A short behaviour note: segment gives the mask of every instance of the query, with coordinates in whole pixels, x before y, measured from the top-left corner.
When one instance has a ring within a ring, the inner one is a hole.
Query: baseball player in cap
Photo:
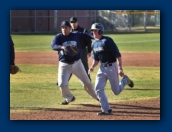
[[[74,95],[71,92],[68,86],[68,80],[71,74],[71,73],[76,75],[81,81],[84,86],[85,89],[90,96],[95,99],[98,100],[98,99],[95,92],[93,87],[88,77],[80,58],[81,58],[81,50],[80,45],[81,39],[85,39],[90,38],[92,37],[85,33],[74,33],[70,32],[71,30],[71,26],[69,22],[67,21],[62,21],[61,26],[61,31],[62,33],[57,34],[52,41],[52,45],[51,45],[53,50],[58,51],[59,62],[58,73],[58,85],[60,88],[60,89],[62,96],[66,99],[60,104],[62,105],[66,105],[70,102],[74,101],[75,99]],[[71,50],[66,50],[69,49]]]
[[[122,66],[122,60],[121,55],[118,48],[116,44],[110,37],[104,36],[103,35],[104,28],[102,24],[100,23],[94,23],[93,25],[92,23],[91,30],[92,32],[95,40],[94,41],[92,44],[93,56],[93,61],[91,66],[89,70],[89,73],[93,71],[94,69],[98,64],[100,61],[100,67],[97,74],[95,84],[95,90],[98,98],[100,102],[101,108],[101,112],[97,113],[99,115],[107,115],[112,114],[112,110],[108,102],[107,96],[106,95],[104,91],[107,80],[111,81],[110,82],[111,88],[113,93],[116,95],[120,94],[121,92],[127,84],[132,88],[134,85],[133,81],[126,75],[124,74]],[[119,83],[119,74],[122,78],[123,77],[121,81]]]
[[[81,56],[81,60],[84,66],[86,72],[90,80],[91,80],[90,75],[88,73],[88,68],[89,70],[88,63],[88,57],[92,56],[91,55],[91,42],[92,44],[91,38],[86,38],[88,39],[82,39],[80,45],[81,43],[81,54],[82,52]],[[78,19],[75,17],[71,17],[70,19],[70,23],[72,28],[72,32],[79,32],[88,33],[87,29],[80,27],[79,24]]]

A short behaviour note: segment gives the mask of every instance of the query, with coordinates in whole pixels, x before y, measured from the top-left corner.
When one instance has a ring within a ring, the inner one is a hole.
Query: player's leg
[[[103,67],[99,67],[101,68],[99,69],[96,77],[95,86],[95,90],[98,98],[100,102],[102,112],[109,112],[107,111],[111,109],[109,104],[108,101],[107,97],[104,91],[107,80],[107,78],[105,74],[104,73],[104,69]]]
[[[69,77],[68,81],[70,81],[70,80],[72,76],[72,72]]]
[[[83,65],[81,61],[82,60],[79,60],[73,64],[72,67],[72,73],[76,75],[81,82],[88,94],[92,96],[93,98],[97,99],[96,92],[95,94],[94,88],[88,77]]]
[[[114,94],[116,95],[120,94],[122,90],[123,90],[125,86],[128,82],[127,83],[128,79],[126,78],[124,76],[120,82],[119,81],[118,66],[116,61],[112,66],[106,67],[107,76],[110,82],[111,86],[111,88]]]
[[[70,91],[68,85],[68,80],[71,73],[71,68],[72,66],[68,64],[61,62],[59,62],[58,75],[58,85],[60,88],[61,93],[64,98],[65,98],[67,102],[70,102],[73,98],[74,97]]]

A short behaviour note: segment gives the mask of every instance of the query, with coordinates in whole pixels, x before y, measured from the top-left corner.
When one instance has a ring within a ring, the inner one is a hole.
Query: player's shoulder
[[[108,36],[102,36],[102,39],[111,40],[112,38]]]
[[[59,39],[63,37],[63,34],[61,33],[59,33],[54,36],[56,37],[54,38]]]
[[[105,40],[105,42],[111,42],[109,43],[114,42],[112,38],[108,36],[104,36],[101,38]]]
[[[54,36],[57,37],[61,37],[62,35],[62,33],[58,33]]]

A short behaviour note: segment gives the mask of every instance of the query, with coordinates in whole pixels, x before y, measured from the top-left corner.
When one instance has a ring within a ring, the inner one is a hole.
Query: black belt
[[[77,61],[79,60],[76,60],[72,62],[66,62],[66,63],[71,65],[72,64],[73,64]]]
[[[76,61],[72,62],[67,62],[67,64],[74,64],[75,62]]]
[[[112,66],[114,64],[110,63],[108,64],[100,64],[104,67]]]

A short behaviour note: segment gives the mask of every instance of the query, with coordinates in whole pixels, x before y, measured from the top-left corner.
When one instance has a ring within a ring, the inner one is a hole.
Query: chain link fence
[[[65,20],[69,21],[70,17],[74,16],[78,18],[79,25],[88,29],[90,29],[92,23],[99,22],[103,24],[105,28],[105,32],[146,32],[151,30],[151,31],[155,32],[160,30],[160,11],[158,10],[142,10],[144,11],[138,10],[140,11],[134,10],[11,10],[10,13],[10,29],[11,33],[43,33],[56,32],[60,32],[60,25],[61,21]]]
[[[116,32],[127,31],[131,32],[136,31],[146,31],[152,29],[150,30],[155,30],[160,29],[160,11],[156,10],[142,11],[124,10],[100,10],[98,11],[98,15],[101,23],[102,20],[105,26],[105,29],[109,31],[118,31]]]

